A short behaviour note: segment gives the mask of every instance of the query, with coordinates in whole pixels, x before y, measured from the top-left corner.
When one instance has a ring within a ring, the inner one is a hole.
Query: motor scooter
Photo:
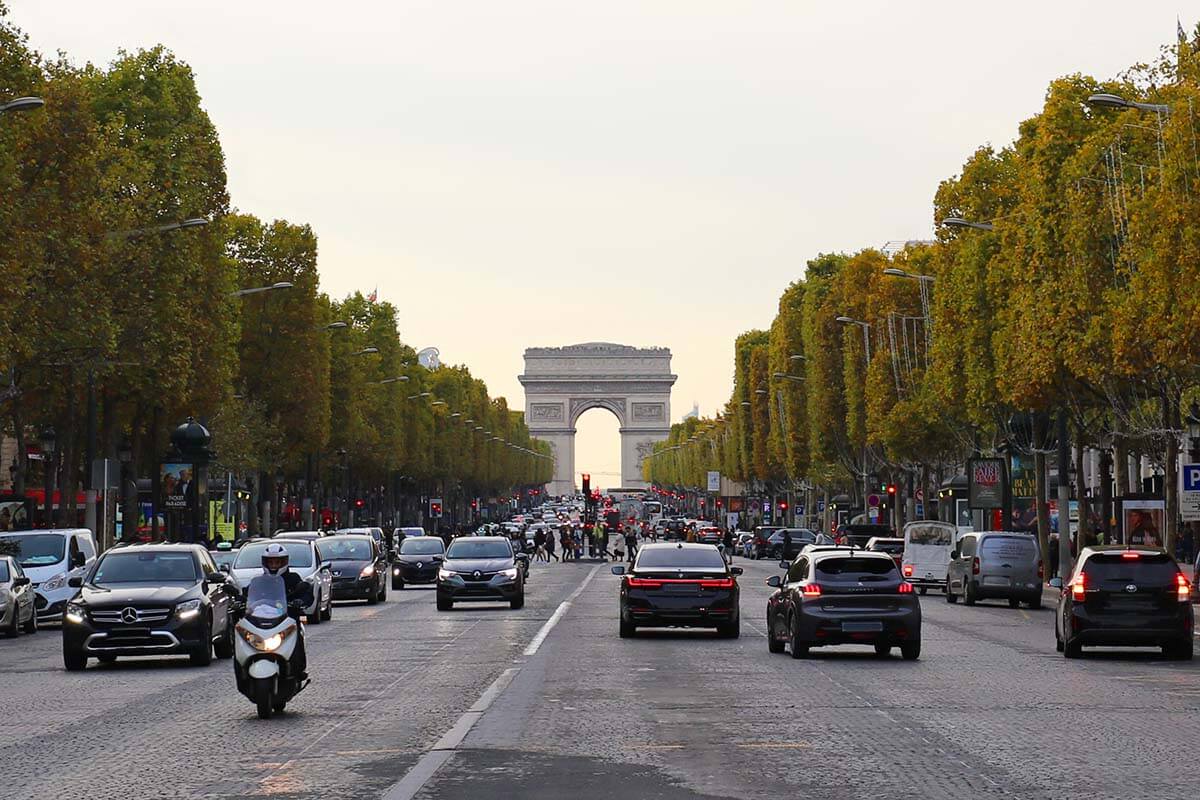
[[[283,712],[287,703],[308,685],[308,680],[301,683],[294,657],[302,644],[303,629],[298,618],[300,607],[289,609],[284,581],[281,575],[264,574],[254,577],[248,588],[243,614],[235,626],[234,670],[238,690],[255,704],[259,718],[268,720],[273,714]]]

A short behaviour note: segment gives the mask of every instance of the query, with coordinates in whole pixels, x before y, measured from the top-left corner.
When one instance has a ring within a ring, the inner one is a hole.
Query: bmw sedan
[[[920,656],[921,614],[919,601],[912,585],[903,579],[893,559],[887,553],[840,549],[803,553],[792,562],[785,576],[772,576],[766,583],[777,590],[768,599],[766,625],[769,652],[781,654],[788,646],[794,659],[808,654],[810,648],[830,645],[857,644],[873,646],[878,655],[885,656],[898,644],[905,659],[914,660]]]
[[[633,637],[638,627],[715,627],[721,637],[737,638],[740,632],[739,589],[736,578],[744,570],[728,566],[717,547],[709,544],[679,543],[652,543],[641,545],[631,569],[622,565],[612,566],[612,573],[621,577],[619,616],[619,631],[622,638]]]
[[[524,572],[517,559],[524,559],[525,555],[515,553],[508,538],[500,536],[459,537],[452,541],[445,554],[445,558],[437,574],[437,608],[441,611],[452,609],[455,602],[474,601],[507,601],[513,609],[522,608],[525,600]]]

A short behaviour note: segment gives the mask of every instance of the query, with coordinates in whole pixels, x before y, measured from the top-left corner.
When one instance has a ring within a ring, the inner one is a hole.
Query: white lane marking
[[[570,596],[564,600],[535,636],[523,652],[523,656],[532,656],[536,653],[550,632],[558,623],[570,607],[575,599],[581,594],[597,573],[603,564],[598,564],[590,572]]]
[[[503,671],[444,735],[424,754],[402,779],[388,790],[381,800],[411,800],[451,757],[473,727],[493,703],[515,678],[523,667],[524,662],[513,662],[519,664]],[[567,599],[563,601],[552,615],[539,630],[523,654],[528,657],[536,653],[550,632],[597,573],[603,564],[597,564]]]

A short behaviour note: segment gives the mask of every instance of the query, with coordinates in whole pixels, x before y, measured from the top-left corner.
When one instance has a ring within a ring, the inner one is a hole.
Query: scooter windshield
[[[287,615],[287,603],[286,588],[282,575],[272,575],[264,573],[252,579],[248,588],[246,603],[246,615],[256,621],[271,624]]]

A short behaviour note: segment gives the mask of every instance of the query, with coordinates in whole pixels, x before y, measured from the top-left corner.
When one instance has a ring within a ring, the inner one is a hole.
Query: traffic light
[[[476,500],[472,500],[471,503],[471,507],[472,511],[477,511],[478,509],[478,501]]]
[[[895,484],[888,484],[886,487],[886,491],[889,497],[890,498],[894,498],[897,492],[897,488]]]
[[[430,502],[430,516],[434,518],[442,518],[442,504],[440,500],[434,500]]]
[[[723,500],[720,498],[716,498],[715,503],[717,508],[721,508],[723,505]]]
[[[786,512],[788,507],[787,501],[780,501],[778,504],[779,512]]]
[[[590,474],[586,473],[582,473],[582,493],[586,496],[590,495],[591,491],[590,486]]]
[[[361,510],[365,505],[365,501],[361,498],[356,498],[354,501],[354,505],[355,509]]]

